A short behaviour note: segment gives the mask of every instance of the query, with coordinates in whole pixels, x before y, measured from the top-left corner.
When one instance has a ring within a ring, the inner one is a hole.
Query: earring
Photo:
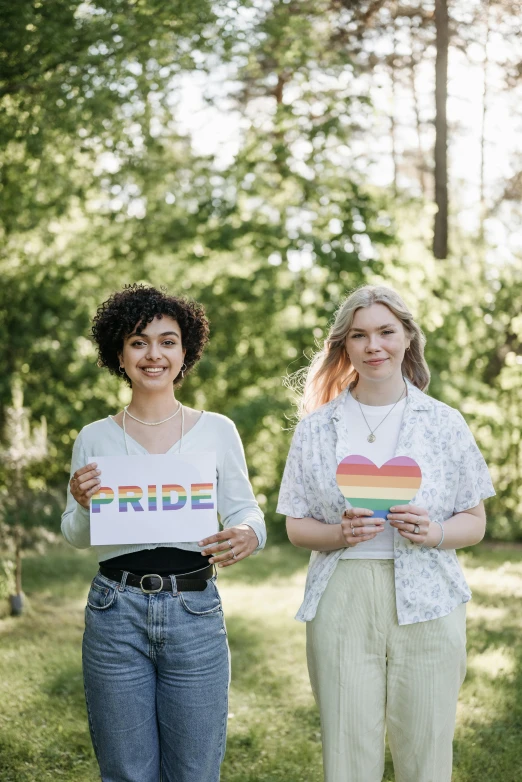
[[[181,377],[184,378],[184,375],[187,368],[185,362],[183,362],[183,364],[180,371],[181,371]]]
[[[122,374],[125,374],[125,370],[124,367],[120,366],[119,368],[119,372]]]

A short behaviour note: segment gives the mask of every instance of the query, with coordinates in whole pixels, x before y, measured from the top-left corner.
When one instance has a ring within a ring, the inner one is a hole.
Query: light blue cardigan
[[[266,529],[263,516],[250,485],[243,447],[234,423],[225,416],[214,413],[205,412],[183,438],[181,452],[197,452],[208,451],[216,453],[217,469],[217,508],[221,523],[225,528],[246,523],[254,530],[259,542],[256,552],[264,547],[266,540]],[[93,456],[117,456],[126,455],[123,429],[109,416],[83,428],[76,439],[73,450],[70,474],[89,463]],[[67,495],[67,505],[62,517],[61,530],[68,543],[78,548],[86,548],[90,546],[89,510],[79,505],[73,497],[68,486]],[[189,551],[201,551],[196,542],[190,541],[185,543],[139,544],[95,546],[99,561],[145,549],[152,549],[160,546],[170,546]],[[147,455],[147,450],[128,435],[129,455]],[[178,443],[171,450],[177,453]]]

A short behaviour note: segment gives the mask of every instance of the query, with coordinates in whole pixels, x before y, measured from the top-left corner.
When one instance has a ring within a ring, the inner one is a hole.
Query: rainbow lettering
[[[109,487],[100,487],[96,494],[93,495],[91,499],[91,507],[93,513],[100,513],[101,509],[101,506],[113,502],[114,498],[114,491]]]
[[[128,512],[129,504],[134,511],[139,512],[145,510],[140,501],[145,499],[143,489],[138,485],[117,486],[118,504],[118,510],[122,513]],[[161,488],[162,511],[180,510],[187,504],[188,497],[186,489],[178,484],[163,484]],[[192,510],[209,509],[214,509],[213,495],[214,483],[191,484],[191,501],[190,506]],[[100,513],[102,506],[112,503],[116,493],[111,487],[103,487],[91,498],[92,513]],[[147,511],[152,512],[158,511],[157,490],[157,485],[147,485]],[[172,492],[177,494],[175,502],[172,502]]]
[[[157,497],[156,495],[157,489],[155,485],[148,485],[148,511],[157,511]]]
[[[142,511],[144,510],[140,503],[140,500],[143,496],[143,490],[138,486],[118,486],[119,508],[119,512],[127,512],[129,502],[134,511]]]
[[[342,460],[338,466],[336,475],[339,488],[344,497],[348,500],[353,507],[367,508],[374,511],[374,517],[386,518],[391,506],[398,504],[407,504],[416,494],[421,484],[422,476],[420,467],[413,459],[403,456],[393,458],[379,468],[370,460],[360,455],[351,455]]]
[[[191,506],[193,510],[204,509],[214,509],[214,502],[205,502],[205,500],[212,500],[212,491],[214,486],[213,483],[204,483],[200,484],[191,484]]]
[[[163,510],[177,510],[185,506],[187,499],[187,495],[186,490],[181,486],[176,484],[162,485],[162,506]],[[171,502],[171,492],[177,492],[177,501],[174,503]]]

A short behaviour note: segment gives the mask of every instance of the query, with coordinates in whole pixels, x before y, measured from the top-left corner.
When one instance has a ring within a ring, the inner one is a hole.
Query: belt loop
[[[126,584],[127,577],[129,573],[128,571],[123,571],[123,574],[120,583],[118,587],[119,591],[124,591]]]
[[[178,592],[177,585],[176,576],[170,574],[170,578],[172,586],[172,594],[175,596]]]

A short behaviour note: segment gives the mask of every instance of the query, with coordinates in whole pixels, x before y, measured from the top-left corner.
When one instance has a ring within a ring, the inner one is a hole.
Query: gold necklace
[[[398,400],[379,423],[376,428],[372,430],[368,423],[363,411],[361,404],[357,395],[355,397],[364,420],[370,432],[367,438],[367,442],[371,443],[375,442],[376,438],[375,433],[381,425],[392,412],[395,407],[401,400],[404,394],[407,389],[406,384]]]

